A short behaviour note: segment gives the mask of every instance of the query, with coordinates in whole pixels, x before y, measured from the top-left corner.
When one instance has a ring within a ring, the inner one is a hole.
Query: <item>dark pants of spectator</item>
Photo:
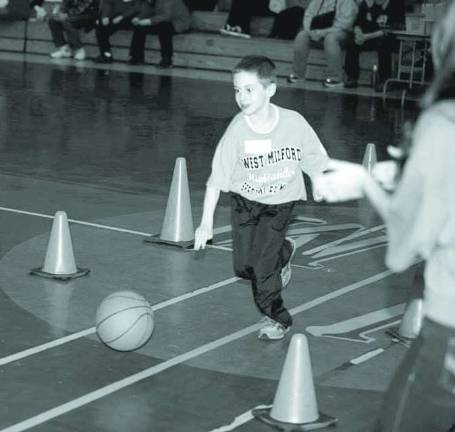
[[[386,393],[380,419],[376,425],[375,432],[450,432],[454,430],[455,420],[455,328],[446,327],[427,318],[424,318],[420,334],[404,357]]]
[[[354,40],[354,37],[350,37],[346,40],[345,71],[348,79],[358,81],[360,72],[359,61],[359,56],[362,51],[377,51],[378,59],[378,78],[380,82],[383,82],[391,77],[392,73],[392,55],[396,48],[396,40],[391,36],[384,36],[366,41],[363,45],[357,45]]]
[[[294,40],[298,32],[301,30],[303,21],[304,13],[305,12],[304,8],[296,6],[284,10],[276,15],[274,19],[273,27],[270,36],[271,37],[292,40]]]
[[[91,14],[81,14],[83,15],[69,16],[63,21],[50,17],[48,21],[53,41],[56,47],[61,47],[68,43],[71,48],[75,50],[80,49],[82,46],[79,33],[80,29],[84,29],[86,31],[90,31],[93,27],[96,18]]]
[[[135,26],[134,29],[130,47],[130,58],[139,61],[144,61],[145,43],[147,34],[157,34],[159,39],[162,60],[168,60],[172,59],[173,53],[173,36],[175,32],[172,23],[168,22],[162,22],[149,26]]]
[[[261,312],[286,327],[292,325],[292,318],[284,306],[281,294],[282,287],[281,274],[282,267],[288,262],[292,252],[292,247],[285,239],[293,208],[295,203],[288,203],[277,205],[268,205],[248,200],[237,194],[231,192],[231,213],[233,248],[233,264],[235,274],[242,278],[251,280],[253,295],[255,303]]]
[[[111,23],[105,26],[100,23],[96,26],[96,36],[101,55],[107,52],[111,52],[110,36],[111,36],[116,32],[120,30],[131,30],[133,27],[130,19],[126,19],[117,24]]]
[[[233,27],[237,26],[241,27],[242,31],[246,33],[250,33],[250,23],[253,16],[259,16],[270,15],[271,13],[268,8],[269,0],[232,0],[231,6],[227,22],[227,24]]]

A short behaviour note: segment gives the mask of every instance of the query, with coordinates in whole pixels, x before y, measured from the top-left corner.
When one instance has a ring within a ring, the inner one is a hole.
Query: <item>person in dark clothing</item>
[[[275,38],[291,40],[294,40],[297,34],[301,29],[305,10],[310,0],[286,0],[285,4],[285,8],[277,13],[274,18],[273,26],[270,37]]]
[[[0,2],[0,20],[11,21],[22,20],[26,20],[30,17],[32,10],[34,10],[41,15],[44,11],[45,16],[45,10],[42,8],[43,0],[4,0]]]
[[[96,36],[100,52],[100,56],[94,60],[98,63],[109,63],[113,62],[113,58],[111,50],[110,40],[110,36],[119,30],[133,30],[132,19],[140,12],[142,0],[101,0],[100,11],[100,16],[96,23]]]
[[[377,51],[378,59],[378,78],[376,81],[375,89],[381,92],[384,82],[392,75],[392,55],[396,47],[396,40],[394,36],[390,31],[399,29],[404,27],[405,15],[405,6],[403,0],[364,0],[360,3],[358,16],[354,25],[354,30],[352,36],[346,42],[345,69],[347,77],[345,84],[345,88],[356,88],[360,72],[359,63],[359,56],[362,51],[368,51],[372,50]]]
[[[134,29],[130,47],[130,64],[143,64],[146,38],[147,34],[157,34],[160,42],[161,60],[158,66],[162,68],[167,68],[172,67],[173,47],[173,34],[183,32],[189,30],[191,18],[187,7],[182,0],[143,0],[139,14],[132,19],[132,23]]]
[[[57,49],[49,55],[55,59],[73,57],[77,60],[84,60],[86,57],[86,53],[80,38],[79,32],[80,28],[89,31],[94,27],[99,7],[98,0],[63,0],[61,4],[55,7],[48,21],[54,43]]]
[[[269,9],[269,0],[232,0],[231,6],[226,24],[219,32],[224,35],[241,37],[249,39],[251,37],[250,24],[253,16],[262,16],[271,15],[272,13]]]

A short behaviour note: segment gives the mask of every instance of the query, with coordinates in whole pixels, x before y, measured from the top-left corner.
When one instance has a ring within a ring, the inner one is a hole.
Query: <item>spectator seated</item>
[[[193,10],[191,28],[190,32],[174,35],[174,67],[185,67],[196,69],[222,71],[230,71],[240,58],[249,54],[262,54],[271,58],[276,64],[279,77],[286,77],[292,70],[293,46],[292,40],[274,39],[269,37],[273,27],[274,20],[273,16],[253,17],[251,23],[251,40],[221,36],[218,31],[227,21],[228,11],[201,11]],[[48,55],[53,45],[47,24],[41,21],[31,22],[26,26],[23,20],[15,23],[4,23],[0,25],[0,51],[23,52],[34,54]],[[112,51],[116,61],[127,62],[131,38],[131,31],[117,31],[111,38]],[[308,61],[307,80],[319,80],[325,70],[326,60],[323,50],[311,49]],[[360,66],[359,86],[369,86],[372,68],[376,61],[376,52],[367,52],[361,55]],[[145,63],[155,65],[160,62],[160,46],[156,37],[150,37],[145,48]],[[98,57],[99,53],[95,32],[81,34],[88,59]],[[44,5],[49,12],[56,2],[50,2]]]

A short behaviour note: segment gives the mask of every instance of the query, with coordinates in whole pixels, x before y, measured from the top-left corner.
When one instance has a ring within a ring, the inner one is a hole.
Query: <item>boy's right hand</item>
[[[207,241],[213,238],[213,229],[212,227],[207,225],[202,224],[196,229],[195,233],[195,237],[194,250],[196,250],[205,249],[205,248]]]

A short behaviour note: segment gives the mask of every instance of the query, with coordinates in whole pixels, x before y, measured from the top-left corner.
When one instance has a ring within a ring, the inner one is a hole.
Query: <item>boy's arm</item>
[[[216,188],[211,186],[207,186],[204,200],[203,213],[200,225],[195,232],[195,239],[194,250],[204,249],[206,245],[207,241],[213,238],[213,224],[214,214],[219,198],[220,194],[220,190]]]

